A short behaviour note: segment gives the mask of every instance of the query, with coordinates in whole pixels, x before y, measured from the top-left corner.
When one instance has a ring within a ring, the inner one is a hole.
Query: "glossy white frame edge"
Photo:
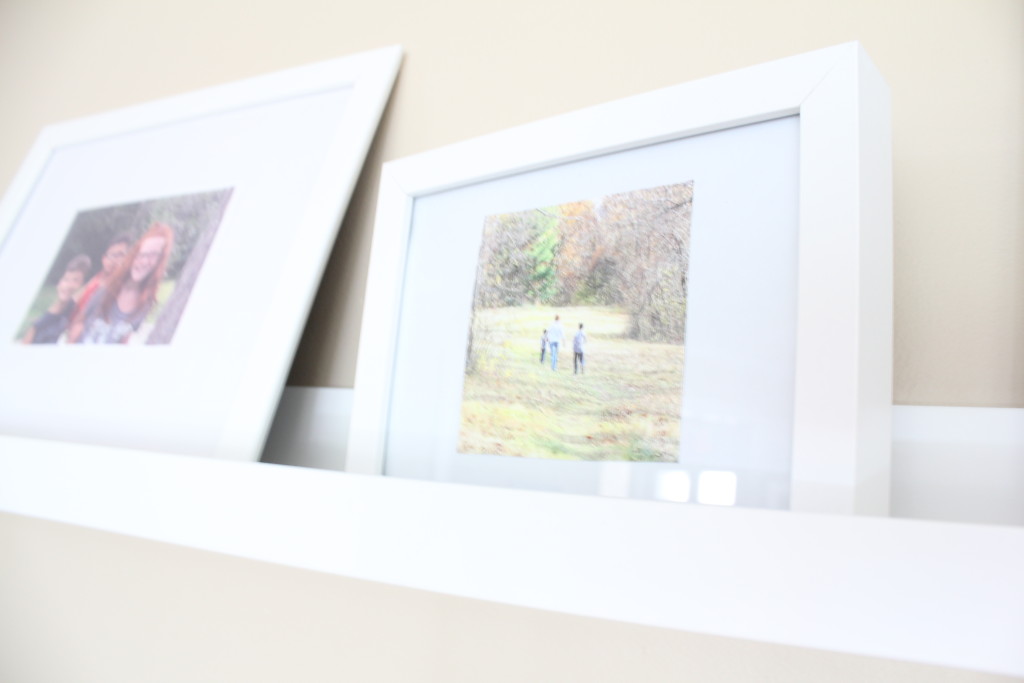
[[[51,126],[44,128],[0,204],[0,246],[51,155],[58,147],[237,109],[343,86],[351,86],[351,94],[334,140],[324,140],[329,148],[311,195],[292,231],[295,256],[286,261],[275,296],[266,302],[266,319],[275,323],[265,326],[266,333],[252,339],[252,361],[243,386],[239,386],[219,439],[207,455],[212,457],[257,460],[259,456],[332,245],[397,74],[402,54],[400,46],[392,46],[294,68]]]
[[[400,296],[413,204],[420,197],[486,180],[622,150],[796,114],[800,117],[799,256],[791,509],[799,511],[875,514],[888,513],[892,370],[892,173],[888,88],[859,44],[848,43],[578,111],[384,164],[382,174],[362,325],[362,336],[384,342],[360,345],[346,471],[369,474],[382,473],[396,336],[400,317]]]
[[[0,510],[331,574],[488,601],[692,632],[1024,677],[1024,528],[700,506],[427,482],[258,463],[235,462],[0,436]]]

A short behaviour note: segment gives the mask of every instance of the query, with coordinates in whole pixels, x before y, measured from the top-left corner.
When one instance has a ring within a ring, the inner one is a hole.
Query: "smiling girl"
[[[153,223],[132,248],[105,285],[101,286],[89,300],[84,313],[83,331],[78,341],[82,343],[93,344],[126,343],[146,317],[155,302],[156,292],[163,278],[173,246],[174,232],[169,225],[162,223]]]

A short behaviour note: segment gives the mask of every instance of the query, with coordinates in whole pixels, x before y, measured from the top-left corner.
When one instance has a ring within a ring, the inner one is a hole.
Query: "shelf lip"
[[[0,510],[336,575],[509,604],[674,629],[1012,675],[1024,675],[1024,581],[1024,528],[680,505],[375,477],[261,463],[244,463],[0,436]]]
[[[953,444],[1018,446],[1024,451],[1024,408],[997,407],[897,405],[893,407],[893,443],[911,442]]]

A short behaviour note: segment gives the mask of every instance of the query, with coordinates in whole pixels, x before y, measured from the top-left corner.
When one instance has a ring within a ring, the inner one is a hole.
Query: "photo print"
[[[16,342],[26,344],[170,344],[231,197],[232,188],[215,191],[163,198],[81,211],[77,214],[15,337]]]
[[[684,360],[687,283],[693,181],[485,217],[467,343],[458,449],[461,453],[592,461],[676,462],[678,458]]]

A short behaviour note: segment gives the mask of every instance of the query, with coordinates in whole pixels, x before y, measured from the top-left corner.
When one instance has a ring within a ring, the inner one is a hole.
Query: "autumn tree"
[[[693,194],[692,182],[658,187],[610,196],[603,201],[598,212],[600,222],[613,242],[612,250],[615,254],[614,283],[630,313],[630,337],[640,340],[679,343],[683,342],[689,256],[690,218]]]
[[[606,305],[619,303],[617,295],[610,287],[610,260],[607,251],[607,239],[598,222],[592,201],[581,201],[564,204],[558,208],[561,241],[558,253],[557,265],[559,294],[555,303],[559,305]]]
[[[474,306],[483,308],[551,303],[557,292],[556,258],[559,245],[558,216],[550,211],[541,208],[527,211],[489,216],[485,219],[484,234],[478,264]]]
[[[492,215],[485,219],[474,297],[474,309],[528,305],[586,306],[609,305],[625,307],[630,315],[629,337],[643,341],[683,343],[693,182],[631,191],[605,197],[599,203],[579,201],[514,213]]]

